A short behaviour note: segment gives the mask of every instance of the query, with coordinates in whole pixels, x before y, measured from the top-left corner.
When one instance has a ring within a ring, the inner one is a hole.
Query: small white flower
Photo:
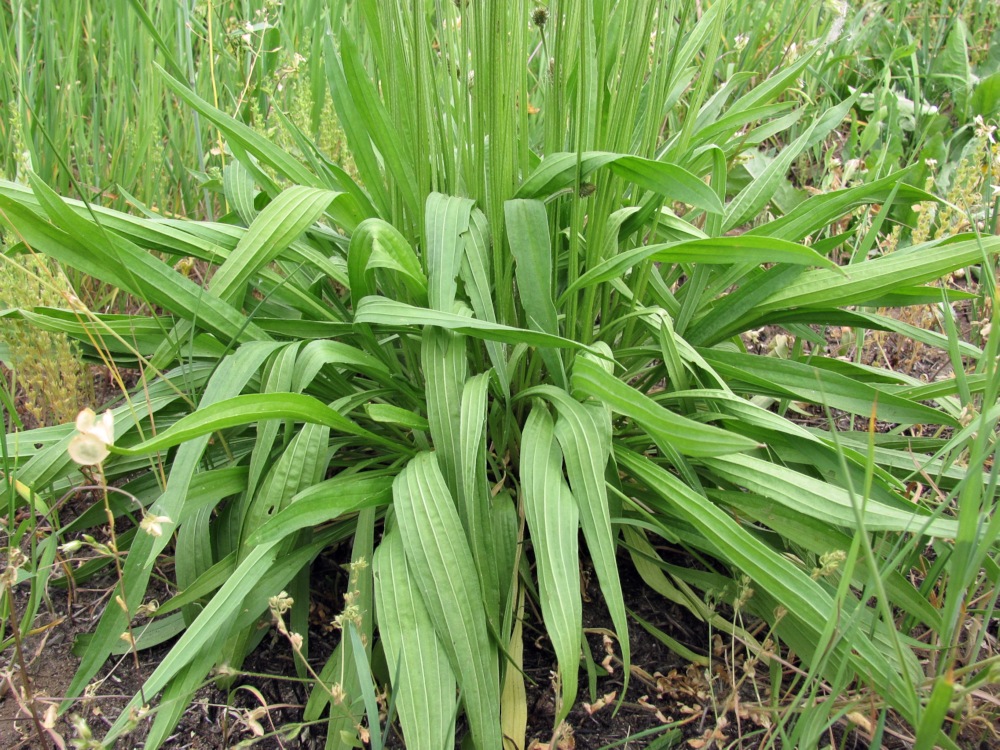
[[[746,34],[741,34],[736,36],[734,40],[734,44],[735,48],[739,51],[743,51],[746,47],[749,41],[749,36]]]
[[[140,523],[141,530],[153,537],[160,537],[164,534],[162,524],[171,523],[171,519],[166,516],[162,516],[146,513]]]
[[[104,461],[110,453],[108,447],[114,443],[114,417],[110,410],[106,411],[99,422],[95,412],[88,408],[80,412],[76,420],[76,428],[79,434],[73,437],[68,446],[68,451],[72,460],[80,465],[89,466],[95,465]]]

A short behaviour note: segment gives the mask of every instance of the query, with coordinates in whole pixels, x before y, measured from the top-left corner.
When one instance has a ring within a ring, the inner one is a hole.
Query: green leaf
[[[281,510],[263,524],[246,539],[246,547],[252,547],[278,541],[295,532],[316,527],[365,508],[387,505],[392,498],[392,475],[375,472],[361,472],[356,474],[342,474],[306,488],[289,499]]]
[[[425,215],[425,230],[426,234],[423,257],[427,266],[429,307],[445,312],[451,312],[456,298],[457,282],[464,250],[464,235],[468,230],[473,201],[467,199],[445,196],[439,193],[432,193],[427,197]]]
[[[182,83],[167,73],[154,62],[153,65],[159,69],[168,88],[186,104],[201,114],[223,132],[232,144],[249,153],[271,167],[297,185],[319,188],[325,187],[318,177],[298,161],[277,146],[265,136],[208,103]],[[365,217],[356,201],[352,199],[338,201],[331,206],[331,214],[336,221],[349,231],[354,229]]]
[[[34,213],[0,194],[0,208],[16,232],[34,249],[78,270],[180,315],[215,333],[225,342],[268,338],[265,334],[235,310],[139,247],[79,217],[45,185],[36,179],[32,183],[40,201],[66,231],[44,221]]]
[[[505,204],[505,223],[508,240],[514,258],[518,293],[529,328],[554,335],[559,334],[556,309],[553,299],[553,272],[547,212],[541,200],[508,200]],[[566,382],[565,371],[562,360],[557,350],[543,349],[540,354],[557,384],[564,386]]]
[[[859,528],[854,511],[857,505],[865,528],[871,530],[905,531],[914,534],[953,538],[957,532],[957,522],[944,519],[933,519],[915,509],[910,513],[869,498],[862,498],[830,483],[752,456],[741,455],[702,459],[702,463],[713,471],[716,475],[803,514],[834,525],[854,529]]]
[[[370,219],[361,223],[353,233],[348,253],[348,268],[350,288],[353,299],[357,301],[368,295],[376,293],[377,289],[371,278],[376,268],[385,268],[395,271],[413,296],[416,304],[425,305],[427,300],[427,278],[412,248],[405,238],[395,227],[380,219]]]
[[[616,278],[640,262],[650,259],[657,262],[715,264],[746,264],[781,263],[818,266],[839,270],[838,266],[815,251],[802,245],[770,237],[766,238],[744,234],[739,236],[729,236],[644,246],[624,251],[597,264],[569,285],[560,298],[560,303],[577,290]]]
[[[161,450],[225,429],[269,419],[287,419],[324,425],[336,431],[361,437],[383,445],[398,447],[396,443],[367,431],[322,402],[310,396],[292,393],[267,393],[242,395],[200,407],[197,411],[183,418],[159,435],[131,448],[116,447],[114,451],[127,455],[142,455]]]
[[[952,418],[939,410],[900,397],[832,371],[807,364],[775,357],[764,358],[757,355],[723,351],[719,349],[700,349],[700,353],[719,374],[726,378],[732,388],[813,402],[868,417],[875,413],[883,420],[907,424],[956,424]]]
[[[330,205],[346,194],[326,190],[292,185],[273,199],[255,219],[227,259],[216,271],[209,285],[211,292],[221,299],[240,305],[245,284],[258,270],[272,261],[296,239],[319,219]]]
[[[255,343],[242,346],[218,365],[201,399],[202,407],[223,401],[233,393],[239,393],[278,345]],[[173,460],[165,491],[148,510],[155,515],[165,516],[175,521],[180,518],[194,475],[199,467],[208,442],[207,434],[180,446]],[[123,595],[131,613],[141,604],[155,559],[171,540],[171,534],[155,537],[145,534],[138,534],[125,561],[123,573]],[[67,692],[70,698],[79,694],[102,666],[126,625],[126,616],[121,607],[108,607],[104,612],[91,645],[87,650]]]
[[[372,403],[365,405],[366,414],[374,422],[397,425],[417,431],[429,431],[429,424],[426,418],[409,410],[387,404]]]
[[[947,240],[937,240],[910,247],[870,260],[850,265],[837,272],[825,269],[818,269],[807,271],[756,307],[760,312],[795,307],[828,305],[845,306],[864,303],[901,286],[908,286],[935,280],[957,268],[980,263],[985,255],[990,256],[1000,253],[1000,237],[971,238],[967,235],[958,235]]]
[[[615,554],[616,548],[611,522],[605,479],[605,472],[611,453],[611,435],[610,412],[603,404],[582,405],[564,391],[552,386],[543,385],[523,391],[519,397],[541,396],[553,404],[558,412],[554,433],[560,445],[572,494],[579,508],[581,525],[607,607],[616,630],[626,669],[625,675],[626,685],[629,679],[630,643],[622,591]]]
[[[755,449],[758,445],[755,441],[722,429],[700,423],[674,413],[656,403],[652,399],[609,374],[598,364],[586,357],[579,357],[574,366],[572,379],[573,389],[593,397],[616,412],[634,419],[646,431],[660,443],[671,446],[684,455],[697,456],[713,456]]]
[[[574,185],[577,179],[581,180],[600,167],[609,166],[614,173],[646,190],[670,199],[680,200],[710,212],[721,213],[724,208],[712,189],[693,174],[674,164],[660,162],[629,155],[595,151],[588,151],[581,154],[571,153],[547,154],[535,171],[522,183],[516,194],[516,198],[544,198],[558,191]]]
[[[461,448],[460,427],[462,399],[462,390],[468,374],[468,358],[465,337],[437,328],[428,327],[423,332],[421,355],[425,384],[425,399],[431,435],[436,452],[437,461],[453,497],[457,496],[463,479],[460,475]]]
[[[369,296],[360,301],[356,311],[355,322],[376,324],[399,328],[409,326],[433,326],[487,340],[513,344],[521,343],[538,347],[556,347],[588,350],[588,346],[572,340],[548,334],[480,320],[459,314],[417,307],[378,296]]]
[[[616,447],[615,454],[621,466],[657,494],[673,513],[694,527],[717,551],[720,556],[749,577],[774,597],[796,619],[796,625],[814,644],[821,636],[825,624],[837,617],[838,608],[830,594],[790,561],[770,548],[738,525],[732,518],[680,480],[651,461],[622,447]],[[837,651],[851,660],[855,669],[873,681],[884,695],[903,694],[908,688],[869,639],[861,637],[837,644]],[[801,654],[809,663],[823,655],[806,653]]]
[[[576,700],[582,633],[582,601],[579,580],[579,554],[578,547],[579,509],[562,474],[562,455],[555,437],[553,421],[544,405],[538,401],[533,407],[523,430],[521,453],[521,476],[524,511],[538,568],[539,600],[547,633],[557,657],[561,679],[560,704],[553,725],[558,726],[572,708]]]
[[[1000,110],[1000,70],[980,81],[974,89],[971,101],[971,105],[974,113],[986,119],[993,118]]]
[[[405,558],[402,537],[398,529],[393,529],[385,535],[375,554],[373,563],[379,631],[399,712],[404,739],[409,746],[425,748],[453,747],[455,730],[454,723],[457,682],[446,652],[419,593],[419,583],[410,571]]]
[[[476,747],[486,750],[499,750],[502,746],[499,724],[499,668],[495,650],[488,636],[486,615],[473,557],[452,498],[433,453],[420,453],[410,461],[393,483],[393,498],[407,563],[457,679]]]

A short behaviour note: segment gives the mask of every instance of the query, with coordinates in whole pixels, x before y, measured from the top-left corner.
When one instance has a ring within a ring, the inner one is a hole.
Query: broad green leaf
[[[405,238],[395,227],[380,219],[369,219],[359,224],[352,235],[348,256],[348,272],[352,297],[356,302],[377,291],[372,278],[375,268],[386,268],[398,273],[403,283],[409,290],[417,304],[424,305],[427,301],[427,278],[412,248]]]
[[[918,284],[934,280],[955,269],[980,263],[984,256],[992,256],[1000,253],[1000,237],[971,238],[967,235],[958,235],[947,240],[935,240],[843,268],[841,272],[819,269],[807,271],[763,302],[757,308],[760,312],[795,307],[830,305],[845,306],[863,303],[898,287]]]
[[[505,202],[505,225],[512,254],[514,258],[518,293],[529,328],[554,335],[559,334],[556,308],[553,299],[553,267],[547,213],[542,201],[517,199]],[[564,366],[558,351],[553,349],[543,349],[540,353],[556,384],[565,386],[566,378]]]
[[[389,404],[372,403],[365,406],[366,415],[374,422],[399,425],[405,428],[425,432],[429,430],[429,424],[426,418],[411,411]]]
[[[515,260],[519,295],[530,327],[554,335],[558,335],[557,315],[552,293],[553,273],[548,219],[544,204],[540,200],[519,200],[505,201],[505,225],[512,254]]]
[[[423,258],[427,268],[429,307],[444,312],[451,312],[456,298],[458,277],[464,252],[464,235],[468,230],[473,201],[467,199],[445,196],[439,193],[431,193],[427,198],[425,214],[425,242],[423,250]]]
[[[201,399],[202,408],[223,401],[241,390],[278,345],[254,343],[242,346],[218,365]],[[165,491],[149,509],[150,514],[167,517],[174,523],[180,518],[194,476],[200,465],[209,437],[205,434],[182,445],[173,460]],[[138,533],[125,562],[123,569],[123,596],[131,613],[141,604],[156,558],[171,540],[171,533],[166,533],[159,537]],[[105,610],[94,636],[91,647],[86,652],[67,692],[68,700],[80,694],[107,659],[111,646],[115,644],[124,630],[127,619],[122,607],[110,607]]]
[[[128,455],[142,455],[157,451],[228,428],[249,424],[268,419],[286,419],[324,425],[336,431],[361,437],[386,446],[398,447],[394,442],[365,430],[322,402],[310,396],[292,393],[271,393],[236,396],[217,403],[202,406],[195,412],[183,418],[164,432],[131,448],[115,448],[116,452]]]
[[[579,511],[562,473],[562,455],[555,437],[553,420],[542,402],[535,402],[523,431],[521,453],[521,478],[524,510],[538,571],[539,597],[544,623],[559,664],[561,690],[560,701],[554,721],[556,727],[565,718],[576,701],[582,631],[582,601],[579,582],[579,552],[578,547]]]
[[[495,649],[488,636],[486,615],[473,557],[452,498],[433,453],[420,453],[410,461],[393,483],[393,498],[407,564],[419,588],[422,599],[458,681],[463,703],[476,746],[485,750],[499,750],[502,746],[499,724],[499,668]]]
[[[308,387],[325,366],[330,365],[340,366],[367,376],[383,385],[392,385],[391,373],[383,362],[362,349],[338,341],[324,340],[309,342],[303,346],[295,365],[295,370],[293,390],[300,393]]]
[[[571,153],[559,153],[547,155],[536,169],[524,182],[515,194],[517,198],[544,198],[558,191],[574,185],[578,175],[581,180],[598,168],[608,165],[614,173],[646,190],[670,199],[680,200],[707,211],[721,213],[723,207],[712,189],[690,172],[676,165],[623,154],[594,151],[588,151],[581,154]]]
[[[344,194],[321,189],[298,186],[293,186],[283,191],[269,203],[253,222],[224,263],[217,269],[209,284],[210,291],[221,299],[240,306],[245,283],[260,269],[272,261],[323,215],[327,208]]]
[[[488,616],[494,632],[500,632],[502,608],[507,604],[505,600],[510,583],[509,576],[501,573],[507,554],[503,547],[506,540],[494,527],[492,500],[486,472],[488,387],[490,376],[488,372],[468,378],[462,386],[459,424],[457,508],[464,525],[479,575]]]
[[[814,641],[821,636],[824,625],[837,615],[836,603],[828,592],[782,555],[778,554],[738,525],[732,518],[671,474],[648,459],[618,446],[614,451],[619,464],[658,495],[674,513],[696,528],[726,560],[771,594],[796,620],[796,625]],[[870,640],[860,636],[848,644],[841,642],[837,651],[850,649],[848,657],[855,669],[872,680],[884,695],[902,695],[907,687]],[[800,654],[809,662],[821,655],[804,652]],[[910,706],[899,705],[900,710],[910,713]]]
[[[388,504],[391,499],[392,475],[374,472],[360,472],[340,475],[308,487],[291,497],[282,509],[253,532],[245,541],[248,548],[277,541],[299,530],[316,527],[365,508]]]
[[[774,197],[780,183],[784,180],[796,158],[807,148],[819,124],[817,119],[793,142],[784,146],[777,157],[766,168],[763,173],[743,189],[729,205],[721,228],[724,232],[744,224],[759,213]]]
[[[477,318],[493,323],[497,322],[489,272],[490,258],[490,238],[489,225],[484,213],[475,207],[470,216],[469,230],[465,237],[465,250],[461,271],[461,277],[472,308]],[[510,385],[504,349],[500,343],[487,340],[486,347],[493,367],[498,376],[503,393],[508,397]]]
[[[852,543],[851,536],[813,517],[793,510],[768,498],[752,492],[740,491],[709,491],[710,499],[732,506],[737,512],[773,529],[787,539],[819,556],[834,550],[848,551]],[[875,570],[880,576],[894,603],[901,608],[919,618],[927,625],[935,630],[941,628],[941,613],[897,570]],[[862,558],[855,570],[855,579],[858,586],[870,585],[872,578]]]
[[[564,391],[544,384],[521,392],[521,397],[540,396],[554,405],[559,415],[553,431],[561,449],[572,496],[578,505],[581,525],[607,607],[616,631],[626,667],[625,682],[629,680],[630,644],[622,590],[615,555],[615,545],[605,480],[605,472],[611,453],[611,435],[610,412],[604,404],[583,405]]]
[[[764,358],[755,355],[702,348],[701,353],[705,360],[736,389],[808,401],[868,417],[873,413],[888,421],[909,424],[955,424],[954,420],[942,411],[900,397],[837,373],[808,364],[779,358]]]
[[[252,502],[246,508],[242,520],[244,537],[253,533],[264,524],[271,521],[297,499],[301,493],[317,486],[327,468],[330,431],[328,426],[307,423],[300,428],[285,449],[271,466],[256,492]]]
[[[572,383],[575,390],[595,398],[616,412],[632,418],[659,443],[671,446],[683,455],[698,456],[711,456],[751,450],[757,447],[756,442],[742,436],[713,426],[705,425],[670,411],[640,392],[607,373],[601,366],[586,357],[579,357],[574,365]]]
[[[782,263],[820,266],[832,269],[840,269],[835,264],[815,251],[802,245],[773,238],[762,238],[745,235],[701,239],[644,246],[622,252],[603,261],[587,271],[566,288],[559,300],[564,300],[574,291],[618,277],[634,266],[645,260],[673,263],[725,264],[766,263]]]
[[[702,463],[713,471],[716,475],[803,514],[837,526],[857,529],[856,508],[865,528],[874,531],[880,530],[903,531],[915,534],[953,538],[957,531],[957,523],[946,519],[933,519],[915,509],[910,514],[870,498],[862,498],[830,483],[783,467],[773,462],[750,456],[742,455],[701,459]]]
[[[393,529],[384,536],[375,554],[373,563],[379,631],[398,708],[404,739],[409,746],[424,748],[441,748],[454,746],[454,721],[457,682],[446,652],[419,593],[418,582],[410,571],[404,554],[402,537],[398,529]]]
[[[462,398],[462,390],[468,374],[468,360],[465,336],[454,334],[446,330],[429,327],[423,331],[421,358],[425,383],[425,399],[431,435],[436,451],[436,459],[453,497],[457,498],[463,478],[459,471],[462,451],[460,433]]]
[[[853,187],[814,196],[801,203],[787,215],[750,229],[746,234],[774,237],[792,241],[799,241],[811,234],[820,231],[858,206],[869,204],[880,204],[892,199],[896,202],[912,203],[938,200],[934,195],[901,182],[913,169],[908,167],[880,179]]]
[[[77,216],[44,184],[36,180],[33,185],[45,206],[69,232],[45,221],[29,210],[0,195],[0,208],[14,229],[35,251],[52,257],[60,262],[182,316],[215,333],[225,342],[268,338],[265,333],[246,320],[244,316],[159,260],[123,238],[104,232],[98,227]]]
[[[378,296],[368,296],[359,303],[355,317],[355,322],[382,325],[398,328],[409,326],[432,326],[468,335],[474,338],[513,344],[525,344],[538,347],[558,347],[587,350],[585,345],[569,339],[538,332],[480,320],[463,315],[417,307]]]

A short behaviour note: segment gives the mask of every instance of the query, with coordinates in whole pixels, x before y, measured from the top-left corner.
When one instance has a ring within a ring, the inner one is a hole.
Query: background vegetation
[[[248,738],[292,741],[305,726],[323,726],[328,746],[453,746],[456,733],[483,748],[527,746],[528,690],[549,689],[556,706],[545,742],[567,742],[582,709],[612,711],[649,664],[630,669],[630,629],[644,628],[705,676],[708,727],[662,717],[647,737],[663,746],[810,747],[850,741],[950,748],[997,742],[998,592],[996,273],[1000,171],[1000,12],[994,2],[847,3],[515,2],[36,2],[4,0],[1,25],[0,198],[0,358],[6,366],[2,463],[7,559],[0,610],[3,655],[24,674],[24,639],[54,617],[53,595],[91,580],[105,588],[110,603],[92,635],[79,639],[80,667],[60,708],[70,716],[100,685],[108,656],[174,644],[125,709],[101,732],[81,712],[67,730],[12,666],[8,671],[38,742],[103,746],[131,732],[153,748],[165,743],[200,687],[212,682],[234,696],[249,678],[243,665],[268,632],[279,634],[311,693],[298,722],[267,728],[247,713]],[[315,565],[340,558],[350,571],[331,656],[316,659],[308,609]],[[632,615],[626,575],[726,640],[688,644]],[[547,634],[555,669],[551,687],[525,684],[524,629]],[[609,677],[585,634],[581,570],[596,577]],[[113,410],[113,430],[75,416],[85,405]]]

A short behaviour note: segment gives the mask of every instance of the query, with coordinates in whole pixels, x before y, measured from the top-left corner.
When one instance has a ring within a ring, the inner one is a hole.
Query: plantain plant
[[[351,544],[351,584],[337,648],[315,673],[304,721],[326,718],[328,747],[356,744],[363,720],[373,746],[385,741],[372,681],[387,682],[407,747],[451,748],[459,724],[479,748],[524,747],[526,713],[521,644],[525,596],[535,598],[558,664],[556,727],[577,702],[583,634],[580,564],[592,564],[623,663],[630,663],[629,623],[619,568],[630,564],[651,588],[717,627],[736,633],[766,662],[782,643],[819,679],[842,685],[851,700],[893,710],[931,744],[958,747],[942,729],[949,700],[982,679],[988,666],[961,663],[951,641],[1000,536],[995,473],[980,470],[995,450],[997,337],[978,347],[877,312],[893,306],[950,302],[964,295],[927,285],[956,268],[978,266],[988,282],[1000,245],[996,237],[956,235],[880,255],[870,250],[895,209],[935,198],[907,183],[906,169],[812,197],[781,213],[774,198],[799,155],[820,149],[857,101],[814,110],[791,95],[800,77],[820,76],[828,60],[822,42],[771,72],[729,74],[722,31],[732,4],[718,0],[696,19],[690,2],[551,2],[544,8],[510,2],[337,3],[324,44],[326,75],[357,179],[303,137],[289,154],[160,71],[173,93],[222,133],[231,156],[218,185],[231,211],[217,223],[128,214],[62,199],[41,181],[0,184],[0,213],[20,242],[8,251],[41,253],[147,302],[148,312],[109,316],[75,305],[6,311],[8,316],[75,337],[90,357],[141,371],[141,381],[114,410],[114,446],[91,477],[109,485],[101,501],[61,530],[66,540],[115,516],[120,527],[111,554],[76,571],[78,577],[121,562],[114,600],[85,646],[68,697],[80,696],[112,654],[178,639],[103,740],[111,743],[155,707],[145,747],[160,746],[208,676],[231,683],[272,617],[295,651],[301,675],[310,671],[307,617],[311,562],[334,545]],[[824,353],[828,330],[892,331],[951,353],[956,377],[933,384]],[[80,480],[66,449],[77,432],[71,424],[7,437],[22,502],[60,497]],[[761,172],[734,188],[728,180],[744,158],[794,126],[796,135]],[[926,585],[907,575],[932,544],[951,584],[942,601],[928,602]],[[767,625],[768,645],[721,616],[706,600],[733,602]],[[795,337],[781,357],[747,348],[749,334],[767,326]],[[174,596],[151,609],[147,587],[161,562],[171,559]],[[702,562],[697,571],[666,563],[656,550],[667,543]],[[933,501],[911,495],[911,479],[922,476],[940,491]],[[927,630],[941,649],[929,667],[916,635]],[[844,415],[860,418],[833,432],[812,426]],[[798,742],[824,729],[802,725]],[[830,722],[849,710],[830,705]]]

